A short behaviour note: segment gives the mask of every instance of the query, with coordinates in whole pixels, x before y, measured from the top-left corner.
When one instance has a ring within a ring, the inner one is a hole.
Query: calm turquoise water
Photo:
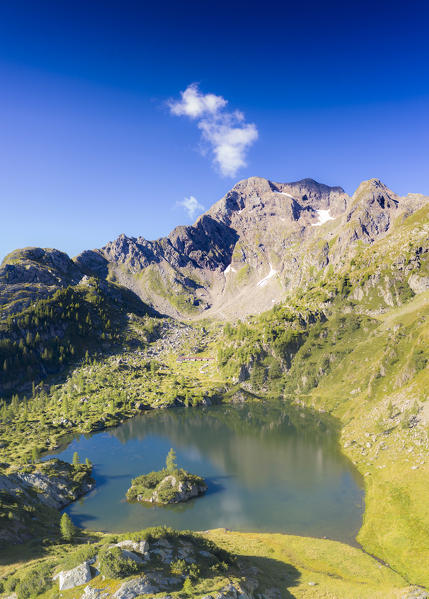
[[[96,490],[66,509],[75,523],[91,529],[115,532],[138,530],[148,526],[164,524],[183,529],[203,530],[220,527],[244,531],[267,531],[327,537],[352,542],[360,526],[363,508],[363,493],[360,480],[350,463],[340,454],[334,433],[326,423],[315,421],[302,412],[286,409],[284,405],[277,402],[263,405],[182,409],[154,412],[137,417],[112,430],[74,439],[57,457],[70,461],[75,450],[83,461],[87,456],[95,465]],[[177,506],[157,507],[126,503],[124,497],[133,477],[163,467],[170,446],[176,450],[179,466],[206,478],[210,489],[205,496]]]

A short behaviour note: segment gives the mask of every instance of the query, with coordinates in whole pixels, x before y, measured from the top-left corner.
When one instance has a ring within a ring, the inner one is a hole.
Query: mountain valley
[[[360,472],[365,490],[365,515],[357,539],[361,549],[325,539],[208,530],[202,535],[237,557],[214,572],[204,561],[200,577],[192,575],[195,596],[255,597],[421,598],[428,597],[429,517],[426,506],[429,471],[429,197],[413,192],[401,198],[376,178],[362,183],[351,197],[340,187],[330,187],[309,179],[291,183],[276,183],[256,176],[239,182],[192,225],[177,227],[166,237],[153,241],[121,235],[100,249],[87,250],[72,259],[58,249],[24,248],[7,255],[0,268],[0,540],[8,545],[0,550],[0,574],[5,580],[5,597],[14,592],[22,568],[25,574],[46,561],[53,572],[68,549],[58,532],[60,514],[41,510],[39,518],[53,522],[44,539],[36,515],[24,514],[22,498],[5,482],[20,476],[77,436],[112,427],[144,412],[168,408],[262,403],[276,398],[297,410],[304,425],[307,417],[330,420],[341,450]],[[112,536],[81,530],[74,544],[97,543],[116,543]],[[198,543],[169,533],[152,532],[152,543]],[[115,596],[118,586],[108,576],[96,586]],[[49,582],[38,594],[53,598],[54,589]],[[79,595],[67,590],[63,597],[90,596],[86,586]],[[167,596],[181,596],[173,584]],[[273,571],[274,583],[261,575]],[[283,581],[279,562],[287,565]],[[23,591],[17,599],[28,599]]]

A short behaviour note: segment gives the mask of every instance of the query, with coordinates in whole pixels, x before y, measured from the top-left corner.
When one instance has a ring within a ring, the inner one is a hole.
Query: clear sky
[[[32,245],[60,248],[72,255],[104,244],[121,233],[153,239],[168,233],[175,225],[189,223],[242,178],[257,175],[284,182],[309,177],[331,185],[341,185],[351,194],[363,179],[379,177],[397,193],[418,192],[429,194],[429,6],[428,0],[336,2],[272,2],[206,0],[146,1],[12,0],[0,4],[0,259],[14,248]]]

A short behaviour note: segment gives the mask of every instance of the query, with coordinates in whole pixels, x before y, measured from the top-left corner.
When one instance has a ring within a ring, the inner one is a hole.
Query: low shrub
[[[51,570],[52,566],[48,564],[39,564],[34,568],[27,572],[24,576],[18,583],[15,589],[18,599],[27,599],[44,593],[52,584]]]
[[[136,562],[130,559],[123,557],[122,550],[118,547],[111,548],[107,548],[100,551],[99,558],[99,565],[101,574],[108,578],[123,578],[138,573],[140,570],[140,565]]]

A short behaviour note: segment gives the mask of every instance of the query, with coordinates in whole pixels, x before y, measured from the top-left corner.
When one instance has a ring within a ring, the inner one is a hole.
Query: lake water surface
[[[244,531],[280,532],[303,535],[324,536],[352,543],[361,523],[363,508],[363,492],[360,478],[349,461],[340,453],[335,433],[329,425],[299,410],[287,408],[283,402],[239,406],[219,406],[207,408],[175,409],[153,412],[138,416],[114,429],[75,439],[57,456],[70,462],[74,451],[78,451],[81,460],[88,458],[93,462],[97,489],[66,509],[75,523],[90,529],[117,532],[137,530],[150,526],[163,524],[182,529],[203,530],[220,527]],[[135,476],[162,468],[170,446],[175,449],[179,466],[206,479],[209,489],[205,496],[174,506],[160,507],[126,503],[125,494]]]

